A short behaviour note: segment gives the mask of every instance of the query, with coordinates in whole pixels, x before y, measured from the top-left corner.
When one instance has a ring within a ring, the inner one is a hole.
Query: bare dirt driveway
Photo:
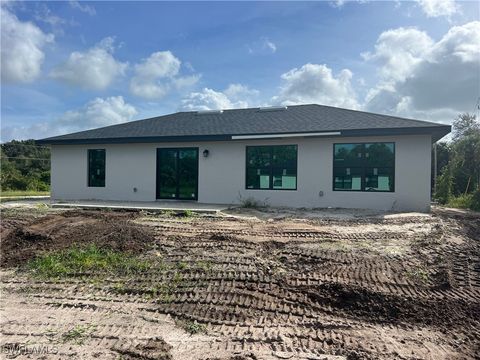
[[[439,209],[430,214],[375,214],[334,211],[233,211],[215,216],[194,215],[188,212],[156,214],[128,212],[34,209],[3,209],[1,226],[1,356],[6,358],[141,359],[475,359],[480,353],[480,214]]]

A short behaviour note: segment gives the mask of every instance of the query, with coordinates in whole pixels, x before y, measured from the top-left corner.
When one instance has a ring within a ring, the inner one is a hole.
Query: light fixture
[[[209,156],[209,151],[210,150],[206,149],[203,151],[203,155],[205,158]]]

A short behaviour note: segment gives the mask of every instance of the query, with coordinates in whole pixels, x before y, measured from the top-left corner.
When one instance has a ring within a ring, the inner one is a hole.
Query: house
[[[409,211],[428,211],[430,206],[431,145],[451,131],[450,126],[435,123],[312,104],[308,105],[211,111],[183,112],[38,140],[40,144],[51,144],[51,174],[52,200],[120,200],[125,201],[188,200],[204,203],[233,204],[250,197],[273,206],[362,208]]]

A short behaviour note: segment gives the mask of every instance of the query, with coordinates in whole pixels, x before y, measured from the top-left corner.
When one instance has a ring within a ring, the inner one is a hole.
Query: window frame
[[[368,141],[364,142],[351,142],[333,143],[332,160],[332,191],[347,192],[354,192],[377,193],[394,193],[396,185],[396,142],[392,141]],[[362,160],[360,166],[337,166],[337,168],[350,168],[357,167],[361,169],[361,190],[351,189],[335,189],[335,145],[346,145],[350,144],[358,144],[362,145]],[[394,158],[393,162],[393,166],[384,166],[384,164],[381,166],[372,166],[368,164],[365,157],[366,147],[367,144],[393,144],[393,154]],[[392,190],[366,190],[365,188],[366,184],[367,170],[369,168],[391,168],[393,181]]]
[[[94,149],[87,149],[87,187],[98,188],[105,188],[106,186],[106,149],[104,148],[98,148]],[[91,182],[90,169],[91,171],[90,158],[90,154],[94,152],[95,151],[103,151],[105,155],[104,166],[104,174],[103,185],[93,185]]]
[[[245,190],[249,190],[274,191],[297,191],[298,187],[298,144],[281,144],[279,145],[247,145],[245,149]],[[289,146],[294,146],[296,150],[295,155],[295,188],[284,189],[280,188],[274,188],[273,186],[274,182],[273,177],[273,169],[279,169],[280,167],[273,165],[273,149],[276,147],[287,147]],[[269,170],[269,188],[248,188],[248,169],[254,167],[249,167],[248,160],[248,148],[254,148],[257,147],[268,147],[270,155],[270,166],[265,168]]]

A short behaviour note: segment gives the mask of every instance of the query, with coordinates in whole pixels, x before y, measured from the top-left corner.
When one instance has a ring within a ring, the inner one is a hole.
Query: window
[[[105,187],[105,149],[88,149],[88,187]]]
[[[338,191],[361,191],[394,192],[394,186],[395,148],[395,143],[354,143],[350,144],[334,144],[333,179],[333,190]]]
[[[297,145],[283,145],[281,146],[247,146],[246,153],[246,189],[252,189],[289,190],[296,190],[297,186]]]

